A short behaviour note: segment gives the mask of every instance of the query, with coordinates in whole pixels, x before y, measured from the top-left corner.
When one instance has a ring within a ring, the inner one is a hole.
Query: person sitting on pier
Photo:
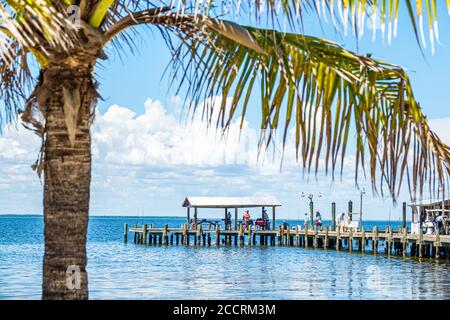
[[[315,226],[316,224],[316,230],[321,231],[322,231],[322,219],[321,215],[319,211],[317,211],[316,214],[316,221]]]
[[[246,210],[243,215],[244,229],[247,230],[248,230],[248,228],[252,223],[253,225],[253,220],[252,222],[249,212],[249,210]]]

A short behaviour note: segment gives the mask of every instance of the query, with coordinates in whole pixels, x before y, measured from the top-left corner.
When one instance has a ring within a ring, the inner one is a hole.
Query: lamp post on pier
[[[362,230],[362,216],[363,196],[365,194],[365,190],[363,187],[360,191],[360,225],[359,229]]]

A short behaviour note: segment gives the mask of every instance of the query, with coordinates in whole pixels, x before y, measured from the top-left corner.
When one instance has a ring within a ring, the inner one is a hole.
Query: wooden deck
[[[204,229],[200,226],[195,230],[188,230],[185,224],[180,228],[170,228],[166,225],[162,228],[155,228],[151,225],[145,225],[128,228],[128,225],[124,225],[124,241],[127,241],[129,231],[133,234],[134,243],[146,245],[165,245],[224,246],[269,246],[306,247],[340,250],[347,250],[351,252],[365,252],[375,254],[385,253],[389,255],[393,254],[423,258],[449,259],[450,235],[441,235],[413,234],[409,233],[407,228],[403,229],[393,230],[388,227],[380,231],[376,226],[370,232],[363,229],[359,232],[341,232],[337,230],[330,230],[326,225],[323,231],[290,229],[264,230],[250,230],[244,231],[241,225],[240,230],[220,230],[218,226],[214,229]]]

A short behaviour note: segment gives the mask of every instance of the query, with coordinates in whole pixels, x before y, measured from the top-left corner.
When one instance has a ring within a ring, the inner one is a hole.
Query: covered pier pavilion
[[[261,208],[262,212],[267,208],[272,208],[272,218],[271,229],[275,231],[276,211],[276,207],[281,206],[280,202],[273,196],[262,196],[240,197],[205,197],[187,196],[182,205],[183,207],[187,208],[187,223],[190,227],[191,213],[191,209],[193,209],[194,222],[198,222],[198,209],[224,209],[224,223],[226,220],[228,211],[234,209],[234,230],[238,230],[238,209]]]
[[[415,202],[409,204],[412,210],[411,219],[411,232],[418,234],[423,225],[430,217],[433,221],[437,215],[442,215],[446,214],[448,217],[450,214],[450,199],[445,198],[441,200],[431,200],[433,199],[419,201]],[[444,234],[447,234],[448,224],[447,220],[444,220]]]

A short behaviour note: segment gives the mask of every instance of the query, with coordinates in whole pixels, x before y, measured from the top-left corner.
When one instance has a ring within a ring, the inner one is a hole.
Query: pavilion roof
[[[281,206],[280,202],[276,198],[272,196],[261,196],[239,197],[197,197],[187,196],[182,205],[184,207],[211,208],[240,208],[263,207],[272,207]]]
[[[441,205],[443,200],[442,199],[440,200],[426,199],[428,200],[415,201],[417,202],[411,203],[408,205],[411,207],[425,207],[432,206]],[[444,201],[447,206],[450,201],[450,199],[445,199]]]

